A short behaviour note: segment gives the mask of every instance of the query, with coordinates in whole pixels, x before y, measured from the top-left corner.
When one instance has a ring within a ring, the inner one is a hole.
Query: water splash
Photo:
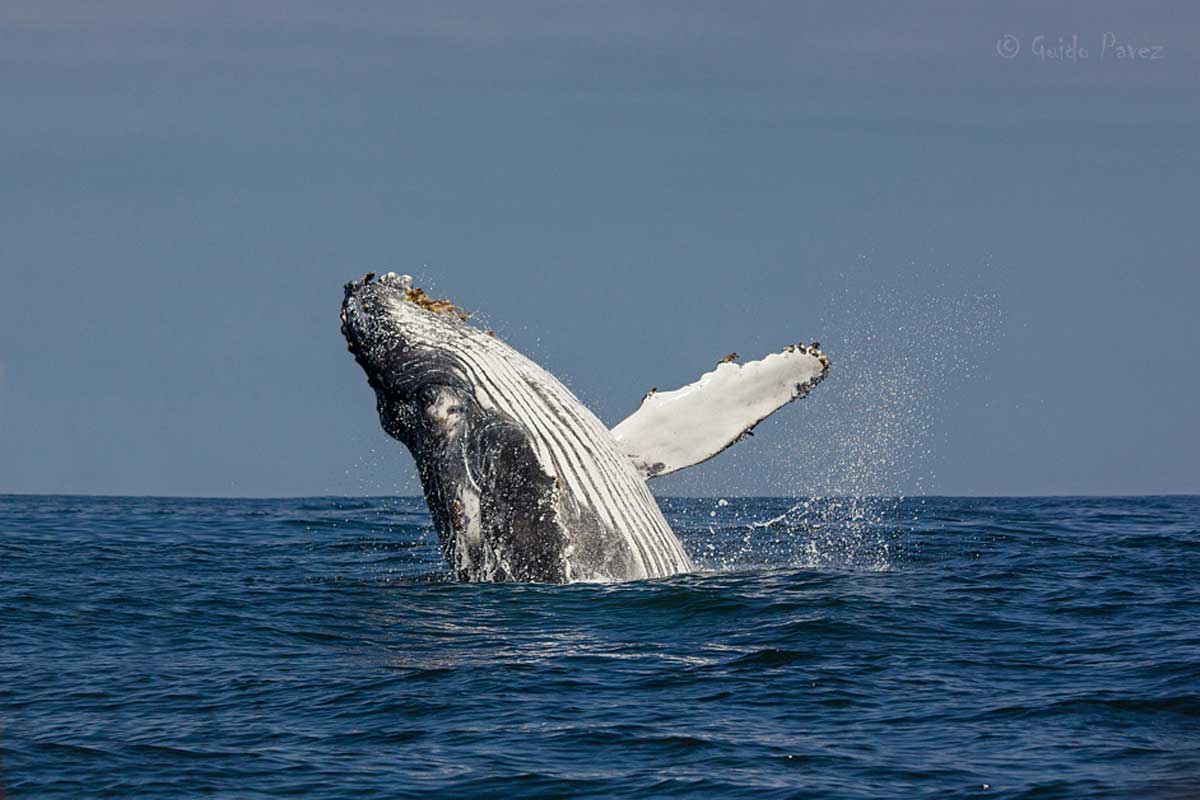
[[[895,522],[901,498],[866,496],[828,496],[794,499],[736,498],[725,507],[707,500],[691,501],[712,504],[704,524],[688,524],[687,515],[672,514],[672,518],[685,520],[681,533],[694,559],[703,570],[738,571],[749,569],[843,569],[869,571],[885,571],[893,568],[895,542],[903,528]]]
[[[829,377],[804,414],[781,415],[780,430],[771,434],[775,451],[768,454],[775,480],[770,489],[796,498],[789,507],[770,517],[739,522],[745,528],[744,547],[726,558],[727,565],[771,551],[791,566],[889,570],[897,558],[895,539],[913,518],[903,507],[904,494],[923,494],[935,477],[930,465],[941,431],[939,423],[952,398],[979,375],[980,366],[995,347],[1001,316],[996,296],[980,292],[913,293],[903,282],[865,293],[847,288],[838,293],[817,326],[826,333],[823,346],[835,360]]]

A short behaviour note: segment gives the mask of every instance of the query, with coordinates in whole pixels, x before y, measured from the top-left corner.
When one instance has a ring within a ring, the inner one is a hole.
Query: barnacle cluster
[[[799,352],[814,356],[819,360],[823,367],[828,368],[830,365],[830,359],[821,351],[819,342],[814,341],[810,345],[806,345],[802,342],[785,348],[785,352]]]
[[[404,294],[407,300],[429,311],[440,314],[456,315],[460,320],[465,321],[470,317],[471,313],[459,308],[450,299],[440,299],[432,298],[419,288],[408,288]]]

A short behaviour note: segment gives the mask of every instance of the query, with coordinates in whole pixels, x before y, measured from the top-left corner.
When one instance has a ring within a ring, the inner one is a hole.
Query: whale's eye
[[[425,405],[425,413],[432,422],[439,425],[445,425],[455,420],[468,410],[458,396],[451,392],[442,392]]]

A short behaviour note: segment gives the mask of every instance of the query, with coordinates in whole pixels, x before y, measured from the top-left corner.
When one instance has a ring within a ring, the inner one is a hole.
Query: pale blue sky
[[[633,409],[646,389],[687,383],[729,351],[757,356],[798,339],[819,339],[835,363],[831,379],[725,456],[655,485],[660,492],[722,494],[858,491],[1008,494],[1198,492],[1197,179],[1200,175],[1200,12],[1194,4],[890,3],[639,2],[383,3],[26,2],[0,7],[0,175],[0,492],[263,495],[417,492],[411,461],[379,428],[370,391],[337,332],[342,282],[367,270],[404,272],[485,316],[488,325],[552,369],[610,424]],[[1033,37],[1079,39],[1089,58],[1063,62],[1038,58]],[[1123,44],[1163,47],[1159,60],[1131,62],[1101,49],[1106,32]],[[1015,58],[1002,59],[995,44],[1008,33],[1023,45]]]

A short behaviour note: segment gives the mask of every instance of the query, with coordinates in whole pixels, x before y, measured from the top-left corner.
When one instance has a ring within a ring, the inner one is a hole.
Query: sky
[[[370,270],[409,273],[434,294],[449,297],[561,378],[609,425],[633,411],[647,389],[687,384],[732,350],[752,359],[796,341],[819,340],[834,364],[829,379],[724,455],[652,485],[659,494],[1123,494],[1200,492],[1197,183],[1200,159],[1200,7],[1190,3],[582,2],[71,2],[7,0],[0,9],[0,375],[0,492],[231,496],[418,494],[412,458],[380,430],[370,389],[339,335],[341,284]]]

